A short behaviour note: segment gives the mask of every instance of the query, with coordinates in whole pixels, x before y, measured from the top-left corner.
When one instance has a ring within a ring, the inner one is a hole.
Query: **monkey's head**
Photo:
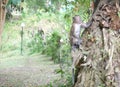
[[[75,15],[73,18],[73,23],[81,23],[82,21],[79,15]]]

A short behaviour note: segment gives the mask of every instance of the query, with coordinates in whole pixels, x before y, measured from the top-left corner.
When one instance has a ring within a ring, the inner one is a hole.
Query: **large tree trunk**
[[[75,63],[76,63],[75,65],[77,73],[77,80],[75,84],[75,87],[120,87],[120,29],[120,19],[118,15],[119,7],[119,0],[100,0],[100,1],[95,10],[92,17],[93,17],[94,20],[91,27],[84,32],[82,37],[83,41],[82,47],[82,51],[79,51],[79,54],[83,53],[81,54],[84,56],[78,56],[81,57],[77,59]],[[77,53],[74,55],[78,55]]]
[[[0,41],[1,43],[1,38],[2,30],[4,25],[6,13],[6,7],[8,0],[0,0]]]

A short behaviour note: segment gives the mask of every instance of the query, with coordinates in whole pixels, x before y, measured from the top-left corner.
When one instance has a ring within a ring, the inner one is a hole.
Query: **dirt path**
[[[36,56],[24,57],[22,56],[17,58],[17,57],[4,58],[0,58],[0,87],[45,87],[45,85],[50,84],[48,83],[52,82],[57,79],[60,78],[60,75],[54,73],[56,72],[54,72],[59,66],[60,65],[56,65],[50,60],[51,59],[47,57],[42,55],[34,55]]]

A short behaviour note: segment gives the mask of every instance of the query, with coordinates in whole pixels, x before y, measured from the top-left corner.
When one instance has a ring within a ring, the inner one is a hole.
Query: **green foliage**
[[[119,10],[118,15],[120,18],[120,12]]]
[[[53,59],[55,63],[58,63],[59,62],[60,52],[59,47],[60,49],[60,40],[61,36],[57,33],[59,32],[53,32],[51,35],[51,37],[50,35],[46,43],[47,44],[44,52],[46,53],[44,54],[50,55],[52,57],[52,61]]]
[[[64,77],[63,77],[60,79],[56,80],[52,83],[49,84],[43,87],[72,87],[72,83],[71,74],[67,72],[68,73],[63,73],[65,74]]]
[[[38,34],[40,33],[38,31],[32,38],[30,42],[28,43],[28,47],[31,48],[30,51],[31,54],[35,53],[39,53],[40,52],[44,49],[44,45],[42,35]]]
[[[61,54],[62,58],[61,59],[61,63],[69,65],[71,64],[71,61],[70,52],[71,54],[70,50],[70,46],[68,42],[64,44],[61,46]]]
[[[19,25],[19,23],[17,22],[11,22],[13,23],[9,22],[6,22],[5,27],[4,25],[4,30],[2,36],[1,50],[1,51],[5,52],[9,51],[18,50],[19,48],[19,46],[20,40],[18,39],[15,38],[20,36],[19,31],[15,31],[14,29],[19,29],[19,26],[13,26],[15,25]]]
[[[16,5],[20,4],[22,0],[9,0],[8,3],[8,4],[12,4],[11,3],[15,5]]]
[[[105,84],[102,84],[97,87],[105,87]]]
[[[55,71],[58,75],[60,73],[62,76],[65,72],[64,73],[63,69],[56,69]]]
[[[30,9],[30,10],[35,11],[40,8],[44,8],[45,6],[45,4],[46,0],[26,0],[27,4]]]

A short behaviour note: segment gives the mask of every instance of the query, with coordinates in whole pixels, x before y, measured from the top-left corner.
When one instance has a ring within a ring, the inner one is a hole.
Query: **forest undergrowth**
[[[23,17],[18,18],[20,19],[15,18],[15,17],[11,19],[6,21],[3,32],[2,36],[2,40],[0,52],[0,79],[0,85],[3,86],[10,86],[15,87],[15,86],[19,87],[23,86],[34,86],[41,87],[42,85],[48,87],[56,87],[57,84],[57,87],[64,87],[71,86],[71,61],[69,53],[70,49],[69,44],[68,45],[66,34],[68,37],[67,33],[62,25],[62,22],[58,23],[57,24],[58,19],[60,21],[62,19],[59,19],[53,14],[51,15],[47,13],[43,15],[45,16],[40,17],[36,15],[26,15]],[[21,33],[22,29],[21,24],[23,23],[26,25],[23,29],[23,34],[22,55],[21,52]],[[40,35],[39,33],[39,29],[42,29],[44,32],[44,41],[43,39]],[[58,42],[61,38],[65,41],[62,45]],[[47,56],[42,56],[42,55],[46,55]],[[38,55],[36,56],[37,53]],[[35,56],[31,56],[34,55],[35,55]]]

